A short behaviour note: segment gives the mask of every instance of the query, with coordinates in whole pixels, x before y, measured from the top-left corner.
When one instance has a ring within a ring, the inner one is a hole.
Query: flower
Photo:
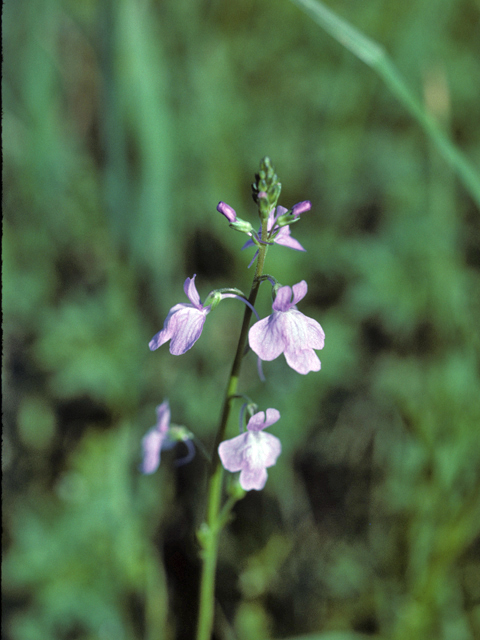
[[[191,278],[186,278],[184,285],[184,291],[191,303],[180,303],[171,308],[164,323],[163,329],[155,335],[149,343],[150,350],[154,351],[170,339],[170,353],[174,355],[181,355],[191,348],[199,338],[202,332],[206,317],[211,309],[211,305],[203,306],[195,285],[195,280],[196,274]]]
[[[272,239],[273,243],[279,244],[300,251],[305,251],[302,245],[295,239],[291,235],[289,225],[279,227],[276,223],[279,217],[285,215],[288,211],[287,209],[280,205],[271,210],[269,216],[267,226],[269,235],[276,234],[274,238]],[[311,208],[311,204],[308,200],[297,204],[292,209],[292,214],[296,219],[303,213]],[[248,240],[242,248],[244,249],[255,244],[252,240]],[[261,230],[260,228],[259,234],[260,236]]]
[[[145,474],[150,474],[155,472],[160,463],[160,455],[162,448],[168,448],[174,443],[167,443],[170,424],[170,410],[168,400],[166,400],[156,408],[157,418],[157,424],[149,430],[142,440],[143,456],[143,461],[141,467],[141,471]]]
[[[281,443],[278,438],[268,433],[261,431],[279,420],[280,414],[278,410],[270,408],[265,412],[261,411],[253,415],[248,422],[246,432],[238,436],[223,442],[219,445],[218,451],[222,464],[228,471],[235,472],[240,471],[240,485],[245,491],[263,489],[267,479],[267,473],[266,468],[273,466],[281,452]]]
[[[188,462],[195,456],[195,449],[191,439],[193,436],[186,428],[176,425],[170,424],[170,409],[168,400],[166,400],[156,408],[157,418],[157,424],[149,430],[142,440],[143,456],[143,460],[140,468],[143,474],[151,474],[156,471],[160,463],[161,451],[173,448],[177,442],[183,442],[186,444],[188,451],[186,456],[176,461],[177,466]]]
[[[306,374],[310,371],[317,371],[321,369],[321,364],[314,350],[324,348],[325,333],[319,323],[299,312],[295,306],[307,293],[307,284],[304,280],[292,286],[284,286],[279,288],[272,307],[274,313],[254,324],[249,331],[249,342],[251,349],[263,360],[268,361],[275,360],[283,351],[288,365],[300,374]]]

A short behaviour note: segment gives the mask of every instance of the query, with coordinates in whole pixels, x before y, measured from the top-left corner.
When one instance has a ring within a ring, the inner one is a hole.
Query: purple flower
[[[279,205],[276,210],[272,209],[269,215],[267,226],[269,235],[276,234],[274,238],[272,239],[273,243],[282,245],[298,251],[305,251],[302,245],[295,239],[291,236],[290,227],[287,225],[280,227],[276,226],[277,219],[287,213],[287,209]],[[302,213],[309,210],[311,207],[309,200],[295,205],[292,210],[293,215],[297,217]],[[241,249],[244,249],[254,245],[253,240],[248,240]],[[261,228],[259,234],[261,233]]]
[[[245,491],[263,489],[267,479],[267,473],[266,468],[273,466],[281,452],[281,444],[278,438],[262,431],[279,420],[280,414],[278,410],[270,408],[265,412],[261,411],[253,415],[248,422],[246,432],[238,436],[223,442],[219,445],[218,451],[222,464],[228,471],[235,472],[240,471],[240,485]]]
[[[193,435],[184,427],[176,425],[170,424],[170,411],[168,399],[156,408],[157,418],[157,424],[149,430],[142,440],[143,460],[140,469],[144,474],[151,474],[156,471],[160,463],[161,451],[171,449],[179,442],[184,442],[187,448],[187,455],[175,462],[177,466],[184,464],[191,461],[195,454],[195,448],[192,441]]]
[[[191,278],[186,278],[184,285],[184,291],[191,303],[180,303],[171,308],[164,323],[163,329],[154,336],[149,344],[150,350],[154,351],[170,339],[170,353],[174,355],[181,355],[191,348],[199,338],[202,332],[206,317],[211,309],[211,305],[203,306],[195,285],[195,280],[196,274]]]
[[[160,455],[162,449],[171,448],[175,443],[169,440],[170,414],[169,402],[166,400],[156,408],[157,416],[157,424],[149,430],[142,440],[143,456],[143,461],[141,467],[142,473],[147,474],[155,473],[160,463]]]
[[[307,284],[304,280],[292,286],[284,286],[279,288],[272,307],[274,313],[254,324],[249,331],[249,342],[251,349],[263,360],[268,361],[275,360],[283,351],[288,365],[300,374],[306,374],[310,371],[317,371],[321,369],[321,364],[314,350],[324,348],[325,333],[319,323],[298,311],[295,305],[307,294]]]

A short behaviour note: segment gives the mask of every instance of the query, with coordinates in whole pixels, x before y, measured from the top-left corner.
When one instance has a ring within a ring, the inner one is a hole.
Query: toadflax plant
[[[226,439],[226,427],[235,399],[247,397],[238,393],[238,382],[242,360],[249,347],[257,356],[262,379],[261,361],[271,361],[283,354],[288,365],[301,375],[320,370],[321,364],[315,351],[324,348],[324,331],[318,322],[299,311],[296,305],[306,296],[308,287],[305,281],[283,286],[270,275],[263,275],[266,255],[270,246],[278,245],[300,251],[306,251],[291,234],[290,225],[296,223],[311,207],[309,200],[298,203],[289,210],[278,204],[281,186],[270,160],[267,156],[262,161],[252,189],[260,220],[258,232],[251,223],[241,219],[230,205],[220,201],[216,209],[227,219],[231,228],[247,235],[248,239],[242,249],[254,246],[256,250],[249,267],[256,261],[255,275],[248,297],[236,287],[211,291],[202,303],[195,282],[196,275],[185,280],[184,291],[189,302],[180,302],[171,308],[162,328],[150,341],[149,348],[153,351],[170,341],[170,353],[180,356],[193,347],[200,337],[207,317],[224,298],[235,298],[246,304],[236,352],[227,386],[210,465],[206,517],[198,532],[198,539],[202,548],[202,563],[197,640],[210,640],[214,621],[214,590],[219,536],[229,517],[234,504],[250,490],[263,490],[267,480],[267,468],[274,466],[281,453],[281,440],[265,430],[280,421],[280,412],[273,407],[261,412],[249,398],[240,411],[241,435]],[[194,436],[186,428],[171,424],[168,399],[157,407],[157,422],[142,439],[143,457],[141,472],[151,474],[159,467],[161,451],[183,442],[188,450],[187,456],[178,462],[185,463],[193,457]],[[261,283],[270,283],[273,301],[271,314],[261,320],[254,307]],[[223,488],[224,470],[239,474],[238,483],[231,483],[225,499]],[[245,431],[241,428],[246,414],[248,418]],[[257,320],[251,327],[252,313]]]

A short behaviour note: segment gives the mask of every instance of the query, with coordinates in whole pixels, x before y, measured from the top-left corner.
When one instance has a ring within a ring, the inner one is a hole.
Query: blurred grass
[[[371,71],[289,2],[172,2],[32,0],[4,7],[4,238],[3,242],[4,368],[4,632],[6,640],[190,638],[194,629],[198,563],[194,532],[202,516],[205,464],[200,455],[188,467],[173,468],[174,452],[166,452],[157,476],[138,477],[139,439],[153,423],[155,406],[169,396],[174,421],[187,426],[208,445],[212,440],[242,313],[236,301],[226,301],[208,319],[201,340],[182,359],[171,356],[166,347],[151,355],[146,347],[172,305],[183,300],[182,281],[195,272],[202,299],[214,286],[250,286],[249,253],[214,208],[220,199],[232,204],[243,219],[255,214],[248,189],[261,157],[270,154],[283,184],[283,205],[310,198],[313,207],[292,233],[308,250],[304,255],[279,247],[269,252],[267,270],[285,284],[306,279],[310,289],[301,309],[321,322],[327,336],[320,373],[298,376],[280,360],[265,364],[266,385],[259,383],[253,359],[246,359],[240,387],[264,408],[275,405],[283,415],[275,430],[284,450],[262,493],[251,492],[240,505],[222,544],[218,581],[218,637],[244,640],[306,636],[474,640],[480,634],[479,541],[480,469],[479,414],[480,216],[473,197],[401,105]],[[384,49],[428,115],[475,167],[480,165],[477,5],[469,1],[443,3],[441,12],[425,0],[399,4],[371,0],[328,5]],[[259,312],[267,313],[269,293],[259,296]]]

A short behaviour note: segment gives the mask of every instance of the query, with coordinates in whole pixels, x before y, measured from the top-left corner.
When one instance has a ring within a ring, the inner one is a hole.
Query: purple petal
[[[265,417],[265,412],[262,411],[255,414],[251,417],[247,425],[247,429],[251,431],[259,431],[265,428],[270,426],[276,422],[280,419],[280,415],[279,411],[273,408],[268,408],[266,414],[266,420]]]
[[[217,210],[225,216],[230,223],[235,222],[236,220],[236,213],[234,209],[230,206],[224,202],[221,201],[217,206]]]
[[[200,310],[185,304],[184,308],[178,311],[171,317],[169,329],[171,333],[170,353],[174,355],[182,355],[192,347],[201,335],[207,314],[206,310]]]
[[[293,208],[292,209],[292,214],[296,217],[297,217],[311,209],[311,202],[309,201],[302,201],[302,202],[295,204]]]
[[[293,294],[293,304],[297,304],[300,300],[304,298],[308,290],[308,286],[305,280],[300,281],[302,282],[296,284],[292,286]]]
[[[161,433],[167,433],[170,423],[170,418],[171,414],[168,400],[165,400],[162,404],[156,407],[157,419],[156,429]]]
[[[292,290],[290,286],[286,285],[279,288],[276,294],[275,299],[272,305],[274,311],[282,312],[286,312],[294,305],[291,301],[292,295]]]
[[[158,467],[160,462],[160,454],[163,442],[166,436],[166,434],[158,432],[157,427],[154,427],[149,430],[142,440],[143,454],[143,461],[140,468],[143,474],[148,474],[154,473]]]
[[[304,315],[306,323],[308,327],[308,344],[310,348],[317,349],[323,349],[325,341],[325,334],[320,324],[315,320]]]
[[[245,433],[225,441],[220,444],[218,448],[218,453],[224,468],[232,472],[240,471],[242,468],[244,463],[243,458],[243,453],[246,445],[246,441],[248,434]]]
[[[242,247],[241,249],[243,250],[251,246],[255,246],[255,242],[254,244],[253,240],[249,239]]]
[[[150,350],[155,350],[161,346],[171,338],[173,332],[172,330],[173,326],[171,323],[172,316],[185,307],[191,308],[189,307],[191,306],[184,303],[180,303],[171,308],[164,322],[163,329],[154,336],[149,343]]]
[[[273,228],[276,220],[275,209],[272,209],[269,213],[267,225],[267,229],[269,233]],[[261,236],[261,225],[259,231],[259,236]]]
[[[288,365],[297,372],[304,375],[311,371],[319,371],[321,368],[321,364],[319,359],[313,349],[291,349],[287,348],[284,354]]]
[[[264,488],[268,475],[264,467],[259,469],[248,469],[242,470],[241,474],[239,479],[241,487],[246,491],[255,490],[260,490]]]
[[[249,331],[249,344],[252,349],[262,360],[269,361],[273,360],[279,356],[283,351],[285,346],[282,334],[281,318],[279,313],[275,313],[262,320],[254,324]]]
[[[198,309],[202,309],[202,305],[201,302],[200,297],[196,288],[195,283],[196,274],[194,274],[192,278],[186,278],[184,285],[184,291],[186,295],[192,304]]]
[[[304,247],[294,238],[288,233],[281,234],[281,233],[274,240],[275,244],[278,244],[299,251],[306,251]],[[289,228],[288,227],[282,227],[282,232]]]

